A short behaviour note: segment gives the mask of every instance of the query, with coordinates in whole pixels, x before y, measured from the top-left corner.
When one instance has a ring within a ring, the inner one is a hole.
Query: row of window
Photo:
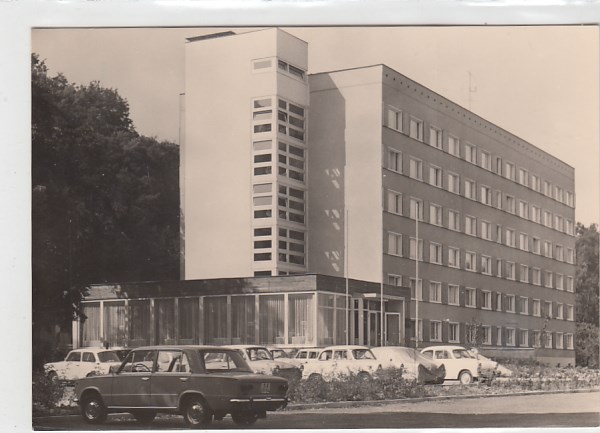
[[[558,214],[553,214],[549,210],[544,210],[539,206],[516,198],[499,190],[494,190],[489,186],[481,184],[477,187],[477,183],[470,179],[464,179],[462,194],[465,197],[510,213],[520,217],[573,236],[575,235],[575,226],[573,221]],[[386,168],[398,173],[403,173],[402,152],[388,147]],[[430,164],[429,168],[428,183],[435,187],[444,188],[444,173],[441,167]],[[423,160],[410,156],[409,161],[409,177],[420,181],[424,181]],[[447,171],[446,176],[446,191],[461,195],[460,174]]]
[[[305,137],[305,109],[301,106],[282,99],[277,99],[277,109],[273,105],[273,98],[268,97],[253,100],[253,130],[254,134],[272,133],[273,129],[273,124],[276,123],[277,127],[277,132],[303,142]]]
[[[272,58],[265,58],[261,59],[256,59],[252,61],[252,67],[253,71],[258,72],[266,71],[272,69],[276,62],[278,71],[302,81],[305,81],[306,77],[306,72],[302,69],[280,59]]]
[[[574,292],[574,280],[573,276],[547,270],[498,258],[479,253],[478,261],[478,253],[451,246],[445,246],[440,243],[429,241],[429,263],[446,266],[472,272],[479,272],[484,275],[494,276],[500,278],[552,288]],[[404,258],[404,249],[403,234],[388,232],[388,239],[387,254]],[[423,261],[423,248],[424,240],[409,236],[410,241],[408,246],[410,259]]]
[[[548,240],[543,241],[539,238],[522,232],[517,234],[515,229],[495,224],[471,215],[464,215],[464,231],[461,227],[462,217],[458,211],[450,209],[445,210],[442,206],[429,202],[429,224],[447,228],[451,230],[499,243],[503,243],[507,246],[562,261],[572,264],[575,264],[575,252],[574,248],[564,246],[560,244],[554,244]],[[404,215],[403,194],[389,189],[386,194],[386,211],[399,215]],[[424,205],[421,199],[409,197],[409,217],[424,222]]]
[[[510,346],[563,349],[574,350],[574,341],[572,333],[554,332],[543,330],[532,330],[508,327],[496,327],[488,325],[474,326],[468,323],[446,322],[430,320],[428,324],[428,342],[465,343],[479,341],[485,345]],[[423,341],[423,322],[419,320],[420,341]]]
[[[431,146],[444,151],[454,156],[462,158],[466,161],[518,183],[568,206],[574,207],[574,193],[554,184],[547,180],[542,181],[540,176],[536,174],[530,174],[528,170],[524,168],[516,169],[516,165],[509,161],[503,161],[501,157],[492,155],[487,151],[467,142],[462,143],[458,137],[448,134],[444,143],[444,132],[436,126],[430,125],[429,130],[428,142]],[[424,122],[413,115],[407,115],[406,126],[402,110],[389,106],[386,109],[384,125],[399,132],[406,133],[412,138],[422,142],[426,142]]]

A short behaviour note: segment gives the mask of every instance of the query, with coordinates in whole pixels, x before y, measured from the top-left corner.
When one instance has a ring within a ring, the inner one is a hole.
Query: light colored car
[[[364,346],[350,346],[332,346],[322,349],[319,354],[316,361],[304,363],[303,373],[303,377],[310,380],[321,379],[328,381],[341,376],[347,376],[353,374],[362,379],[370,379],[381,368],[381,364],[370,349]]]
[[[415,380],[421,384],[439,384],[443,383],[446,374],[444,365],[438,365],[431,359],[425,356],[415,349],[407,347],[395,346],[389,346],[385,347],[378,347],[370,348],[384,369],[392,367],[403,370],[403,378],[410,380]]]
[[[69,352],[63,361],[48,363],[44,364],[44,369],[47,376],[53,380],[65,380],[69,381],[76,380],[89,376],[107,374],[109,373],[111,367],[117,368],[121,363],[119,356],[118,350],[112,350],[101,348],[90,348],[84,348],[76,349]]]
[[[286,361],[289,360],[274,359],[271,353],[266,347],[257,345],[231,345],[227,348],[238,350],[244,360],[250,367],[254,373],[275,375],[283,377],[289,380],[294,378],[298,379],[302,376],[300,368]]]
[[[313,362],[317,360],[319,354],[323,348],[319,348],[315,347],[316,348],[303,348],[298,350],[293,358],[286,361],[299,367],[309,362]]]
[[[458,380],[461,384],[469,384],[478,379],[480,375],[480,365],[477,359],[473,358],[465,348],[460,346],[433,346],[422,349],[421,353],[434,361],[438,365],[444,365],[446,372],[445,380],[448,381]]]
[[[509,377],[513,375],[513,372],[509,369],[503,366],[497,362],[483,355],[476,350],[472,349],[469,352],[471,356],[479,361],[482,374],[484,375],[492,373],[497,377]]]

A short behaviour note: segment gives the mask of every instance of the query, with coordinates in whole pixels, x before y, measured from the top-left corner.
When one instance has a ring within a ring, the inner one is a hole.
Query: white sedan
[[[473,358],[465,348],[460,346],[432,346],[421,350],[421,353],[431,359],[438,365],[444,365],[446,370],[445,380],[457,380],[462,384],[469,384],[479,378],[481,366],[477,359]]]
[[[121,361],[118,355],[118,351],[99,348],[94,348],[90,347],[72,350],[68,353],[64,361],[48,363],[44,365],[45,372],[50,379],[55,380],[76,380],[88,376],[108,374],[111,367],[117,367],[121,365]]]
[[[362,346],[331,346],[321,350],[316,361],[305,363],[303,371],[303,378],[311,380],[319,379],[326,380],[330,380],[342,376],[346,376],[353,374],[362,379],[369,379],[381,368],[381,364],[376,358],[369,348]]]

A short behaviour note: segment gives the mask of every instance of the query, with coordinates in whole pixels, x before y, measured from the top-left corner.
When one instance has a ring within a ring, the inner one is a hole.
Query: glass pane
[[[150,324],[150,300],[143,300],[135,301],[129,301],[129,347],[136,347],[149,344]]]
[[[155,299],[155,334],[158,344],[176,344],[175,330],[174,303],[174,299]]]
[[[259,297],[260,313],[260,344],[285,344],[284,325],[284,295],[265,295]]]
[[[301,294],[297,295],[289,295],[288,300],[289,303],[288,308],[288,333],[288,344],[307,344],[313,342],[313,325],[314,319],[313,294]]]
[[[84,346],[98,346],[100,342],[100,308],[99,303],[82,303],[83,314],[87,317],[82,324],[82,338]]]
[[[127,318],[127,308],[124,302],[105,302],[104,307],[104,335],[105,343],[109,343],[109,347],[120,346],[127,346],[127,339],[128,339],[126,326]]]
[[[198,323],[199,315],[199,298],[180,298],[178,301],[179,327],[179,344],[196,344],[199,342],[198,335],[199,321]]]
[[[205,334],[205,340],[209,344],[226,344],[230,342],[227,339],[227,325],[228,321],[227,312],[227,296],[217,297],[204,297]]]
[[[232,344],[251,344],[255,343],[255,296],[234,296],[231,298],[232,318]]]

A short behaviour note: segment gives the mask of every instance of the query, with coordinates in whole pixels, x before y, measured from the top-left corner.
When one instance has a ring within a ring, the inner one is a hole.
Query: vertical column
[[[150,345],[158,344],[157,343],[156,333],[155,314],[155,302],[154,298],[150,298],[150,303],[149,326],[149,341]]]
[[[100,340],[104,346],[104,301],[100,301],[100,306],[99,310],[100,318],[100,329],[99,336]]]
[[[228,295],[227,298],[226,309],[227,322],[226,337],[229,345],[230,344],[232,343],[232,310],[231,295]]]

